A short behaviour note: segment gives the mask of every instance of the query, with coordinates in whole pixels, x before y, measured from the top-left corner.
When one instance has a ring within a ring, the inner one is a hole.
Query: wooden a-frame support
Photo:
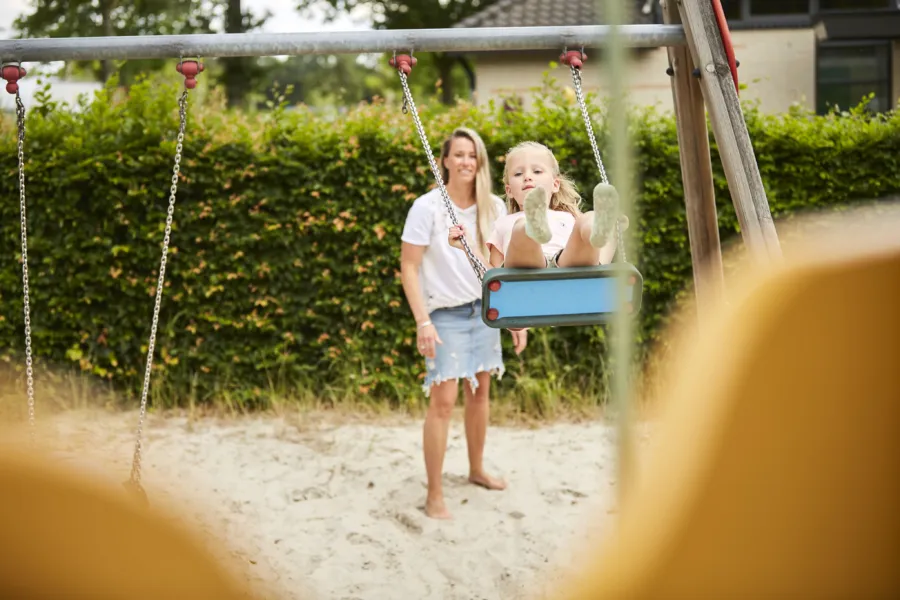
[[[662,4],[665,24],[683,24],[688,46],[668,47],[668,55],[672,70],[672,85],[698,314],[705,314],[705,308],[720,301],[724,293],[724,276],[714,192],[712,166],[705,112],[708,106],[712,127],[744,241],[753,259],[763,262],[781,259],[781,250],[753,149],[711,0],[664,0]],[[695,67],[699,67],[699,78],[694,75]]]

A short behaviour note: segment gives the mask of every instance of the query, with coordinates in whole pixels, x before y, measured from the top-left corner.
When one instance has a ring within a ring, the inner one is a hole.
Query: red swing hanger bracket
[[[6,86],[6,91],[10,94],[14,95],[19,91],[18,81],[26,76],[27,72],[17,63],[4,63],[0,72],[0,76],[7,81]]]
[[[176,70],[185,76],[185,82],[184,84],[187,89],[194,89],[197,84],[196,76],[205,70],[205,66],[197,59],[182,59],[176,66]]]
[[[588,58],[583,49],[576,51],[570,51],[564,48],[563,52],[560,56],[560,62],[565,65],[571,67],[581,70],[584,62]]]

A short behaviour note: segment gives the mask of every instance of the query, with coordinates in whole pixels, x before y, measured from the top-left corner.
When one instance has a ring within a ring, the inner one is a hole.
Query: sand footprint
[[[416,521],[415,517],[397,510],[387,511],[371,510],[369,515],[377,520],[381,520],[388,519],[398,524],[406,531],[416,534],[421,534],[424,528]]]
[[[302,490],[296,489],[290,493],[290,499],[294,502],[298,502],[316,499],[325,499],[333,497],[326,491],[316,487],[311,487]]]
[[[395,520],[407,530],[413,533],[420,534],[424,531],[420,524],[416,523],[414,518],[404,513],[397,512],[393,515]]]
[[[375,540],[367,535],[354,532],[350,532],[346,537],[347,541],[355,545],[381,545]]]
[[[552,504],[562,504],[566,503],[571,504],[575,504],[581,499],[588,498],[587,494],[578,491],[570,488],[559,488],[552,490],[547,490],[542,492],[542,496],[548,500]]]

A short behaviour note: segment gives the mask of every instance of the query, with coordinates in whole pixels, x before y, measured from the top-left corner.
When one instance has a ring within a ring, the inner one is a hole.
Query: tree
[[[216,3],[202,0],[31,0],[31,12],[17,18],[12,25],[19,37],[80,37],[132,35],[199,33],[211,31],[211,24],[216,15]],[[77,71],[86,71],[102,82],[108,80],[114,70],[110,60],[97,61],[72,61],[66,66]],[[122,80],[128,80],[138,69],[157,69],[162,65],[161,61],[135,61],[131,68],[122,73]]]
[[[241,0],[32,0],[30,13],[20,16],[12,25],[20,37],[70,37],[212,33],[218,29],[215,25],[222,21],[225,31],[239,33],[253,30],[263,25],[269,14],[256,18],[248,11],[242,11]],[[222,77],[230,106],[241,104],[246,96],[247,88],[254,83],[258,75],[252,61],[242,57],[222,59],[223,68]],[[115,70],[110,60],[97,61],[69,61],[66,66],[71,71],[86,71],[95,79],[106,82]],[[163,60],[129,61],[121,66],[120,81],[127,84],[137,73],[160,69],[172,62]]]
[[[250,57],[230,57],[222,59],[223,68],[222,79],[225,86],[227,102],[229,107],[241,107],[245,104],[248,90],[255,86],[262,78],[261,66],[259,61]],[[241,0],[225,0],[225,32],[230,33],[244,33],[262,26],[269,17],[268,13],[262,17],[257,19],[248,11],[242,10]]]
[[[321,107],[338,107],[365,101],[372,101],[377,96],[384,96],[383,91],[397,82],[391,76],[390,68],[373,68],[359,63],[353,55],[310,55],[290,56],[284,61],[267,58],[262,61],[265,66],[260,88],[265,90],[267,99],[271,101],[281,95],[289,105],[300,103]],[[283,90],[288,84],[291,88],[290,92]]]
[[[447,28],[467,17],[488,7],[499,0],[298,0],[297,9],[303,13],[326,6],[326,20],[330,21],[342,14],[346,14],[359,9],[366,9],[371,15],[373,27],[377,29],[404,29]],[[463,68],[469,81],[470,87],[474,87],[474,72],[466,59],[459,55],[444,53],[431,53],[430,58],[441,84],[441,101],[445,104],[451,104],[455,98],[455,81],[453,77],[453,69],[457,64]],[[421,68],[422,60],[417,67]]]

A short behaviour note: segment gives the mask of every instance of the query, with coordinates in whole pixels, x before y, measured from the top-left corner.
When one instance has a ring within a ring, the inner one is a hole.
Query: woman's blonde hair
[[[495,220],[498,216],[492,193],[492,181],[490,169],[490,162],[484,142],[474,130],[458,126],[442,144],[440,156],[438,163],[440,168],[442,178],[445,185],[450,181],[450,171],[444,166],[444,159],[449,155],[453,140],[457,138],[469,139],[474,145],[476,156],[475,193],[477,222],[476,241],[484,256],[488,256],[489,252],[486,243]]]
[[[567,176],[561,173],[558,162],[552,152],[545,145],[532,141],[525,141],[516,145],[507,152],[504,165],[503,182],[505,187],[509,182],[509,165],[511,157],[518,152],[529,149],[539,150],[545,153],[549,165],[552,169],[553,176],[560,181],[560,189],[550,197],[549,209],[567,212],[577,217],[581,214],[579,207],[581,199],[574,182]],[[506,196],[508,213],[513,213],[522,210],[511,196]]]

